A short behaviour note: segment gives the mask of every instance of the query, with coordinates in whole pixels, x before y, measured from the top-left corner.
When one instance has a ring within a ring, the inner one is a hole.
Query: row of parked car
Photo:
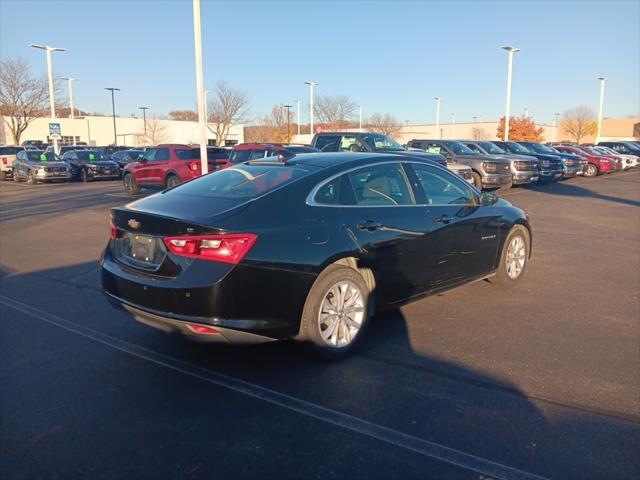
[[[208,170],[214,171],[245,162],[268,157],[287,159],[302,153],[335,152],[370,152],[387,153],[424,158],[441,164],[480,189],[506,188],[538,182],[553,182],[582,175],[590,177],[636,167],[640,157],[640,144],[633,142],[602,142],[597,145],[544,144],[533,142],[412,139],[404,146],[383,134],[367,132],[322,132],[314,136],[311,145],[256,143],[241,144],[232,148],[220,147],[208,147]],[[201,175],[200,150],[198,146],[174,144],[166,144],[146,148],[114,147],[62,146],[58,157],[50,146],[46,150],[11,146],[0,147],[1,180],[12,177],[15,182],[25,181],[30,184],[42,182],[78,180],[84,182],[106,179],[112,180],[121,178],[126,192],[135,196],[143,188],[156,189],[169,188]]]

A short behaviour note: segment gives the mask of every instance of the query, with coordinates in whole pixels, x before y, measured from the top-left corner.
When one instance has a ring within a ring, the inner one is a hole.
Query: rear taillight
[[[2,163],[5,165],[9,164],[8,163],[8,159],[6,157],[2,157]]]
[[[256,234],[246,233],[239,234],[231,234],[199,236],[167,237],[163,239],[164,243],[171,252],[177,255],[193,258],[236,264],[241,261],[254,244],[257,238]]]
[[[189,169],[195,172],[199,172],[200,170],[200,162],[198,161],[194,161],[189,163]]]
[[[117,239],[119,235],[120,230],[116,227],[112,221],[110,221],[110,233],[111,239]]]
[[[186,324],[188,329],[193,332],[195,333],[207,335],[212,334],[217,334],[220,333],[216,330],[210,327],[205,326],[196,324]]]

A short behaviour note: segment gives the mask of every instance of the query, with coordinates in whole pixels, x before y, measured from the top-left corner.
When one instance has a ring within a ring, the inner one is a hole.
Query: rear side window
[[[333,152],[338,150],[338,141],[340,137],[335,135],[323,135],[325,136],[320,136],[316,138],[316,142],[314,146],[320,150],[326,152]]]
[[[343,177],[338,177],[321,186],[314,197],[314,201],[319,204],[326,205],[337,205],[339,201],[340,189],[340,185]]]
[[[249,156],[249,160],[253,160],[262,158],[266,158],[268,150],[264,149],[260,149],[258,150],[253,150],[251,151]]]
[[[262,195],[302,177],[307,174],[307,170],[297,167],[240,165],[235,167],[222,170],[213,173],[196,179],[175,188],[170,193],[175,192],[179,194],[213,198],[232,199],[251,199]]]

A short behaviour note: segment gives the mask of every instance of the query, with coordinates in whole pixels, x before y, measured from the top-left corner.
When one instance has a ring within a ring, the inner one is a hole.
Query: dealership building
[[[145,122],[142,118],[130,117],[116,117],[115,124],[118,145],[135,146],[169,143],[191,144],[199,142],[199,122],[169,120],[153,118],[147,118]],[[50,143],[49,134],[49,123],[59,123],[62,137],[60,142],[68,144],[79,143],[96,146],[110,145],[115,143],[113,116],[84,116],[73,119],[44,117],[33,120],[21,136],[21,142],[33,140]],[[244,142],[244,129],[242,125],[232,125],[225,140],[225,145],[233,145]],[[15,140],[9,127],[11,118],[4,115],[0,127],[0,144],[16,144]],[[215,124],[209,124],[207,130],[207,140],[210,145],[214,145],[216,140],[215,129]]]

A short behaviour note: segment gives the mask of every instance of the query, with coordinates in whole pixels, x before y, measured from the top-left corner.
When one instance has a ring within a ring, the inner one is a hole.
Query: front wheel
[[[87,170],[83,168],[80,171],[80,181],[84,183],[86,183],[90,181],[90,179],[87,173]]]
[[[0,181],[2,181],[6,180],[7,174],[5,171],[0,171]]]
[[[524,274],[530,254],[530,238],[528,230],[523,225],[516,225],[511,230],[503,246],[502,253],[498,269],[495,274],[490,280],[493,283],[504,285],[511,285],[521,278]]]
[[[599,174],[597,166],[593,164],[588,164],[584,173],[584,176],[589,177],[595,177]]]
[[[474,185],[478,190],[482,190],[483,188],[482,178],[481,175],[475,172],[472,172],[472,176],[474,181]]]
[[[351,353],[363,335],[368,324],[369,304],[369,290],[361,275],[352,268],[338,265],[331,265],[316,279],[306,299],[301,322],[300,331],[297,339],[309,353],[320,358],[330,360],[336,360],[344,357]]]
[[[140,193],[140,188],[134,178],[133,174],[129,173],[125,173],[123,177],[123,186],[126,193],[132,196]]]
[[[27,174],[27,181],[26,183],[30,185],[34,185],[36,182],[36,180],[34,174],[32,170],[29,170]]]
[[[180,180],[178,176],[171,174],[166,178],[165,185],[165,186],[168,190],[168,188],[172,188],[180,184]]]
[[[19,176],[18,174],[18,170],[14,168],[13,171],[13,181],[17,183],[22,181]]]

